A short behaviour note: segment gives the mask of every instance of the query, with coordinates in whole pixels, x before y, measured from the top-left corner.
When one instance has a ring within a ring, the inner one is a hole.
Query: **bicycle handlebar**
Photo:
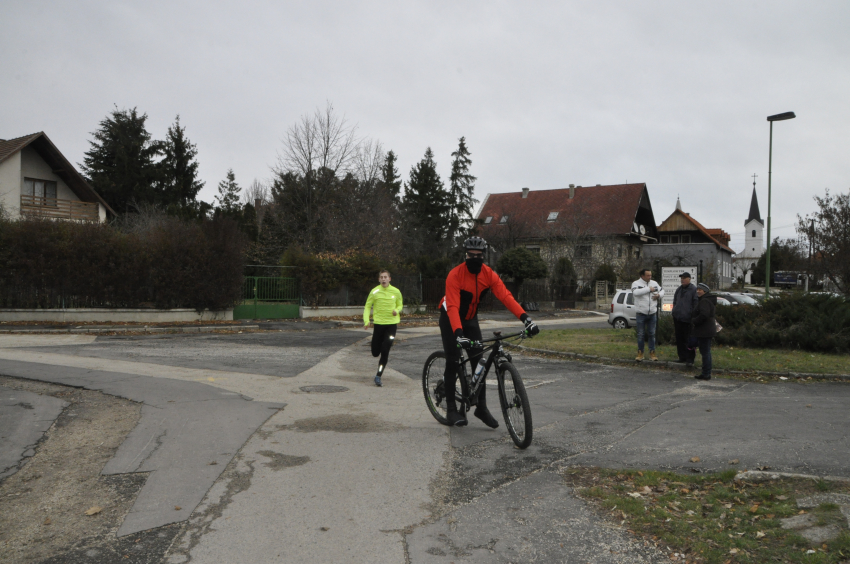
[[[527,337],[527,330],[523,330],[517,333],[495,337],[490,339],[484,339],[480,341],[472,341],[472,346],[479,345],[483,345],[487,343],[502,340],[508,339],[516,337]]]

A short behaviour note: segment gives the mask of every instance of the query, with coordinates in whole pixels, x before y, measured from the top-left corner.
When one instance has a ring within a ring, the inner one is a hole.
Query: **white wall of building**
[[[53,181],[57,182],[57,198],[67,200],[80,201],[79,197],[69,188],[62,179],[53,172],[51,168],[32,147],[26,147],[18,154],[21,154],[21,169],[20,182],[19,186],[23,185],[24,178],[29,178]]]
[[[12,155],[2,163],[0,163],[0,202],[7,213],[14,217],[18,216],[20,212],[20,197],[22,181],[21,172],[21,154],[19,152]]]

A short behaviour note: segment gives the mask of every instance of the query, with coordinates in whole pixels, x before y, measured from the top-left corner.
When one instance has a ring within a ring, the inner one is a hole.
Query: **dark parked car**
[[[717,305],[759,305],[759,302],[755,298],[750,295],[739,293],[720,292],[716,293],[717,299]]]

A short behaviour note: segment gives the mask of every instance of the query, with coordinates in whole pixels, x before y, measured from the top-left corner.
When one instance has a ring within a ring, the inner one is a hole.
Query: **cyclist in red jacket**
[[[467,425],[466,415],[458,412],[455,398],[458,360],[460,356],[459,348],[468,349],[472,361],[472,369],[476,366],[481,355],[481,348],[471,349],[472,341],[480,341],[482,336],[477,317],[478,304],[489,289],[515,315],[524,323],[530,335],[538,335],[539,329],[507,289],[497,274],[489,267],[483,264],[483,255],[488,246],[484,238],[472,237],[465,240],[463,245],[466,252],[465,262],[451,270],[446,281],[446,293],[441,303],[439,325],[444,349],[447,359],[444,379],[448,425],[459,426]],[[498,423],[488,410],[486,404],[486,386],[482,386],[474,414],[478,418],[491,428],[498,428]]]

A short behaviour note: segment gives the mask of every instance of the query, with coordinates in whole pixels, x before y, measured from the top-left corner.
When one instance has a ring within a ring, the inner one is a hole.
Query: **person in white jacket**
[[[657,282],[651,279],[652,273],[650,269],[641,269],[640,278],[633,283],[631,288],[633,293],[636,316],[636,321],[638,352],[636,361],[644,361],[644,352],[645,334],[648,338],[649,350],[649,358],[653,361],[659,361],[655,351],[656,343],[656,330],[658,305],[664,295],[664,290]]]

